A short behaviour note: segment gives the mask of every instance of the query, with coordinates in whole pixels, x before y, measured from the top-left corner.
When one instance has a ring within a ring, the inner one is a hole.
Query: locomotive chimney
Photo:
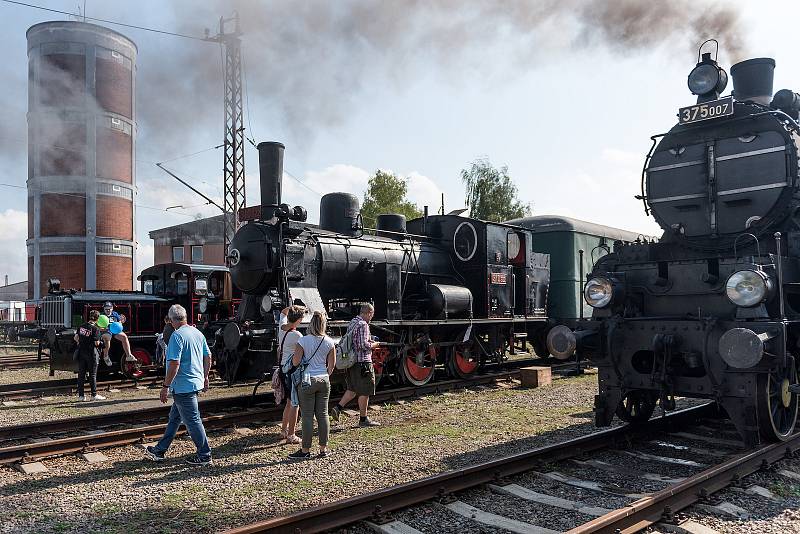
[[[273,218],[277,209],[281,202],[281,197],[283,166],[283,158],[285,147],[281,142],[263,142],[258,144],[261,199],[261,219],[265,221]]]
[[[754,58],[734,64],[730,70],[734,88],[733,93],[734,98],[738,101],[750,100],[768,106],[772,100],[775,60],[771,58]]]

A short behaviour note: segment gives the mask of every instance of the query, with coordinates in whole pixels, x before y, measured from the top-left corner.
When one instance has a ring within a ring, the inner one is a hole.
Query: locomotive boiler
[[[452,376],[471,376],[485,361],[501,361],[508,346],[545,325],[549,255],[533,253],[531,232],[521,227],[451,215],[425,216],[409,221],[397,214],[381,214],[371,235],[362,227],[357,198],[347,193],[330,193],[321,198],[319,226],[306,223],[306,210],[281,203],[283,146],[279,143],[260,143],[259,150],[262,203],[244,214],[249,221],[234,235],[229,252],[231,279],[244,295],[235,319],[219,332],[214,354],[218,371],[229,380],[262,376],[275,366],[278,314],[283,307],[294,303],[304,305],[309,313],[318,310],[327,314],[332,335],[340,335],[363,302],[370,302],[376,307],[371,330],[383,343],[372,352],[377,378],[383,376],[419,386],[433,379],[435,368],[444,366]]]
[[[800,193],[797,186],[800,95],[785,89],[772,94],[774,59],[753,58],[731,66],[733,94],[720,99],[728,75],[709,54],[703,54],[687,81],[698,103],[679,109],[678,122],[668,133],[654,136],[643,174],[641,200],[665,232],[657,242],[619,244],[595,264],[585,283],[584,298],[593,308],[592,318],[573,331],[564,327],[551,335],[551,351],[562,354],[577,353],[594,361],[599,369],[599,393],[595,398],[596,425],[608,426],[615,414],[627,422],[649,419],[658,402],[666,410],[674,409],[676,396],[714,399],[727,413],[747,444],[786,439],[794,432],[798,409],[798,358],[800,342]]]

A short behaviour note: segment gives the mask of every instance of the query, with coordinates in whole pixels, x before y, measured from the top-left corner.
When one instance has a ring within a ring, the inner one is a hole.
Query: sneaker
[[[329,416],[333,421],[338,423],[340,417],[341,409],[339,405],[335,405],[329,412]]]
[[[374,421],[368,417],[359,421],[359,427],[375,427],[380,426],[382,425],[378,422]]]
[[[291,460],[306,460],[311,458],[311,454],[309,450],[309,452],[304,452],[300,449],[294,453],[289,454],[288,457]]]
[[[86,402],[91,402],[93,399],[93,397],[83,397],[80,399]]]
[[[203,459],[196,455],[194,455],[187,459],[186,462],[187,464],[195,466],[207,466],[213,464],[212,458]]]
[[[320,451],[318,455],[319,458],[327,458],[330,454],[331,453],[327,450],[323,450],[325,451]]]
[[[78,401],[81,402],[85,401],[86,399],[86,397],[82,395],[78,397]]]
[[[165,460],[165,455],[163,452],[159,452],[152,446],[147,446],[145,450],[148,455],[150,459],[156,462],[161,462]]]
[[[126,356],[125,361],[128,362],[136,363],[139,361],[131,354],[130,354]]]
[[[106,366],[112,366],[112,362],[109,356],[107,354],[103,359]]]
[[[105,397],[101,395],[94,395],[93,398],[93,400],[106,400],[106,397]]]

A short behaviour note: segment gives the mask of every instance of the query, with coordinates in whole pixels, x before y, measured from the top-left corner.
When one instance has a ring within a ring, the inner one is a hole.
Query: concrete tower
[[[131,290],[134,284],[135,232],[134,224],[135,170],[135,97],[136,45],[124,35],[100,26],[81,22],[58,21],[34,25],[27,30],[29,70],[28,130],[29,136],[28,191],[28,265],[29,297],[38,299],[45,294],[47,278],[59,278],[64,288]]]

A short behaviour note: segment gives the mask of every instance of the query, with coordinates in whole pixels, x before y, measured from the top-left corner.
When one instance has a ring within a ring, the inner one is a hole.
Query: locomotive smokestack
[[[750,100],[768,106],[772,100],[775,60],[771,58],[754,58],[737,63],[732,66],[730,71],[734,86],[733,93],[734,98],[738,101]]]
[[[281,202],[281,197],[283,166],[283,158],[285,147],[281,142],[263,142],[258,144],[261,199],[261,219],[266,221],[272,218]]]

